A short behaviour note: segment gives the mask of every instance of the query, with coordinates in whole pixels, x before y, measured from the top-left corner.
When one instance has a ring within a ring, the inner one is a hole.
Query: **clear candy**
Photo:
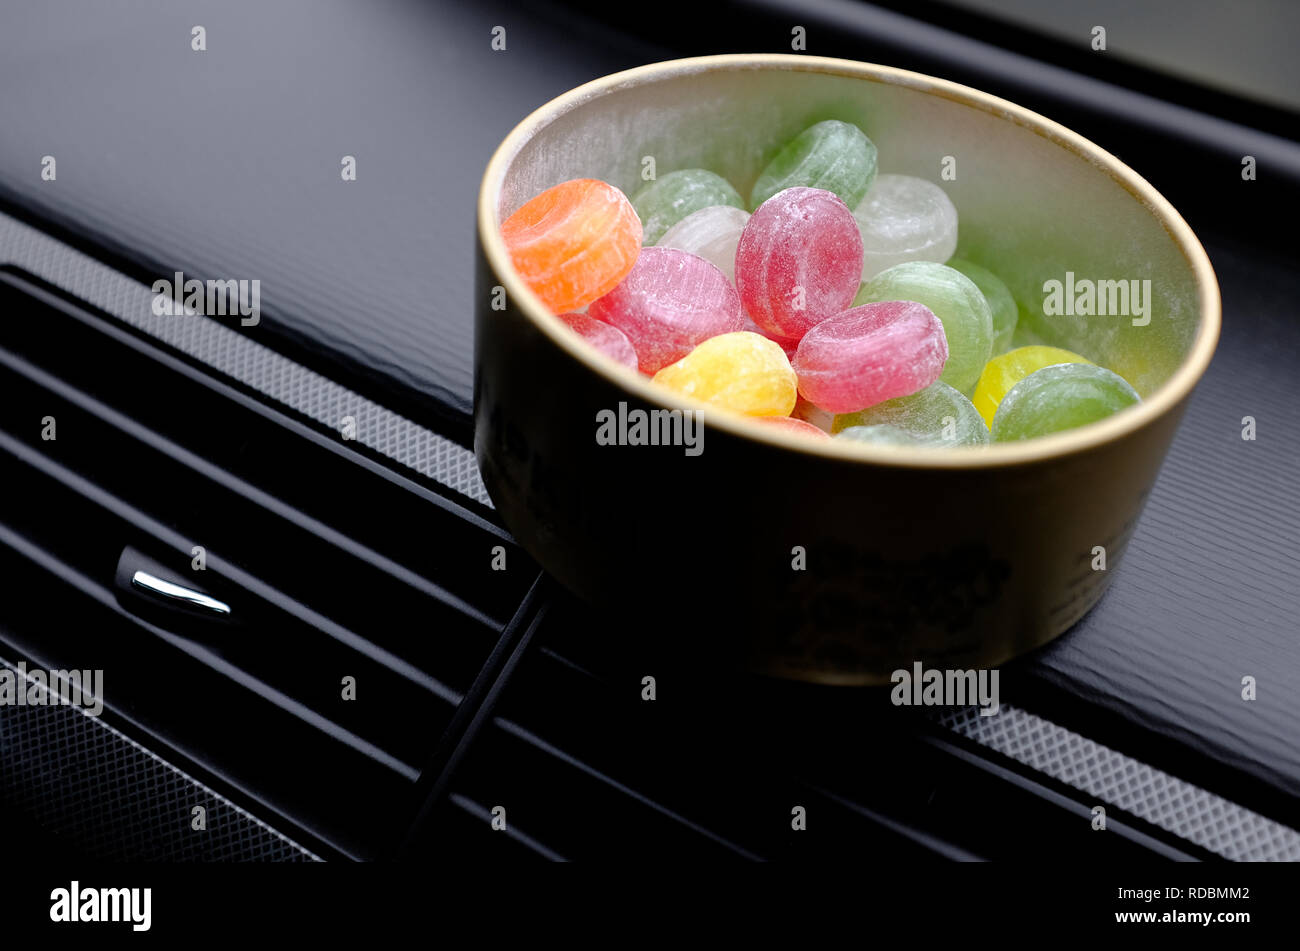
[[[809,187],[834,192],[851,210],[860,203],[875,177],[877,169],[877,148],[857,126],[837,120],[827,120],[813,125],[787,144],[761,172],[751,192],[749,208],[754,211],[775,194],[793,187]]]
[[[692,213],[711,206],[732,206],[743,211],[744,202],[741,196],[729,182],[713,172],[702,169],[685,169],[670,172],[645,185],[631,197],[631,202],[642,223],[644,245],[662,244],[660,239],[670,229]]]
[[[734,285],[736,251],[743,229],[751,216],[742,209],[724,205],[714,205],[694,211],[671,227],[655,242],[658,246],[675,248],[695,254],[715,264]]]
[[[595,179],[575,179],[549,188],[524,204],[502,224],[502,234],[514,267],[531,290],[555,313],[578,310],[614,288],[632,269],[641,247],[642,229],[636,213],[626,196],[616,187]]]
[[[684,394],[743,414],[755,416],[788,416],[796,401],[796,377],[784,353],[777,344],[757,334],[742,331],[715,336],[703,342],[686,356],[655,374],[654,381]]]
[[[990,441],[989,429],[970,400],[954,388],[937,380],[929,386],[913,394],[884,401],[861,411],[835,416],[832,425],[832,433],[840,433],[846,430],[885,426],[904,432],[914,444],[938,447],[972,446],[985,445]]]
[[[672,248],[649,247],[643,249],[627,277],[612,290],[592,303],[587,312],[590,317],[609,323],[623,332],[636,350],[640,371],[651,375],[686,355],[702,342],[717,335],[741,330],[744,322],[737,292],[718,268],[698,256]]]
[[[753,214],[742,232],[736,255],[736,286],[746,313],[765,332],[783,340],[797,341],[813,326],[848,307],[860,283],[862,263],[861,238],[851,211],[836,195],[824,190],[795,186],[772,197]]]
[[[946,262],[948,266],[967,276],[979,289],[989,305],[993,328],[992,356],[1007,352],[1012,346],[1012,339],[1017,326],[1019,313],[1018,305],[1006,284],[991,271],[964,259],[952,258]]]
[[[863,281],[895,265],[912,261],[946,262],[956,249],[958,234],[958,217],[956,209],[942,188],[922,178],[895,174],[880,174],[853,212],[863,240],[864,252]]]
[[[942,321],[949,356],[940,379],[964,393],[972,392],[983,368],[992,354],[992,319],[988,304],[976,285],[964,275],[942,264],[918,261],[895,265],[864,283],[854,299],[855,306],[874,302],[895,301],[915,301],[930,309]]]
[[[1029,439],[1075,428],[1099,421],[1141,400],[1130,384],[1117,374],[1098,366],[1078,363],[1052,365],[1028,375],[1013,387],[1003,398],[993,419],[992,436],[995,441],[1011,441]]]
[[[853,308],[823,321],[802,337],[793,366],[798,376],[800,395],[820,408],[835,413],[849,413],[923,389],[940,377],[949,354],[942,323],[930,309],[919,303],[905,300],[875,303]]]
[[[999,404],[1008,392],[1019,382],[1030,374],[1051,365],[1071,363],[1087,364],[1092,362],[1072,351],[1047,346],[1033,345],[1015,349],[994,357],[987,363],[976,386],[972,399],[975,407],[985,421],[991,425]]]

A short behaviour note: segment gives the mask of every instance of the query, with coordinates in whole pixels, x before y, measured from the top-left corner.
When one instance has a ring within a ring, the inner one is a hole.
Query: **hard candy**
[[[699,345],[686,356],[656,373],[653,380],[679,392],[733,411],[753,416],[788,416],[795,404],[797,393],[796,377],[784,353],[777,344],[757,334],[741,331],[712,337]]]
[[[613,326],[581,313],[567,313],[558,315],[559,319],[565,323],[579,335],[601,352],[634,370],[638,368],[636,352],[630,341],[624,333]]]
[[[1028,375],[1013,387],[1003,398],[993,419],[992,436],[995,441],[1013,441],[1034,438],[1083,426],[1102,420],[1123,409],[1137,404],[1141,400],[1130,384],[1113,372],[1094,365],[1074,363],[1049,366]]]
[[[772,427],[799,434],[819,439],[830,439],[829,435],[821,429],[801,419],[783,416],[756,417],[756,420]]]
[[[839,433],[851,428],[887,426],[904,431],[918,444],[940,447],[972,446],[985,445],[990,441],[989,429],[970,400],[954,388],[937,380],[929,386],[913,394],[885,401],[858,412],[838,415],[832,421],[832,433]]]
[[[549,188],[525,203],[502,223],[502,235],[513,265],[529,288],[555,313],[577,310],[614,288],[632,269],[641,247],[642,227],[636,213],[626,196],[615,187],[594,179],[575,179]]]
[[[823,321],[802,337],[794,364],[803,398],[832,413],[852,413],[887,400],[917,392],[940,378],[949,353],[941,321],[927,306],[910,301],[887,301],[856,307]]]
[[[755,210],[774,195],[786,189],[799,186],[833,191],[851,210],[860,203],[875,177],[877,169],[877,148],[858,126],[836,120],[827,120],[813,125],[787,144],[761,172],[750,194],[750,209]]]
[[[864,283],[854,299],[854,305],[887,301],[915,301],[930,309],[942,322],[948,349],[948,358],[941,379],[963,393],[971,393],[991,353],[992,343],[992,319],[988,304],[976,285],[964,275],[944,265],[931,262],[907,262],[890,268]]]
[[[1019,313],[1018,305],[1006,284],[991,271],[964,259],[952,258],[946,262],[948,266],[967,276],[979,289],[989,305],[993,328],[992,356],[996,356],[1009,350],[1012,346],[1012,339],[1017,326]]]
[[[1018,348],[992,358],[986,365],[975,388],[972,399],[976,409],[987,424],[991,425],[999,404],[1008,392],[1019,382],[1030,374],[1051,365],[1071,363],[1087,364],[1091,362],[1078,354],[1067,350],[1052,347],[1035,345]]]
[[[742,232],[736,255],[736,284],[744,309],[751,319],[770,335],[797,342],[811,327],[848,307],[860,282],[862,263],[861,238],[853,215],[841,199],[825,190],[795,186],[774,196],[753,214]]]
[[[867,280],[894,265],[912,261],[946,262],[956,249],[958,234],[958,213],[942,187],[922,178],[895,174],[880,174],[853,212],[863,240],[864,254],[863,280]]]
[[[636,351],[640,371],[652,375],[669,364],[682,358],[702,342],[716,335],[741,330],[743,318],[737,293],[718,268],[701,258],[678,249],[649,247],[643,249],[627,277],[607,294],[594,301],[588,309],[588,315],[617,327],[628,337]]]
[[[695,254],[714,264],[734,283],[736,250],[744,227],[749,220],[750,214],[742,209],[724,205],[715,205],[694,211],[671,227],[656,242],[658,246],[675,248]]]
[[[744,202],[741,196],[728,181],[715,173],[702,169],[684,169],[668,173],[645,185],[632,196],[631,202],[642,223],[643,233],[642,240],[645,245],[656,245],[667,231],[692,213],[711,206],[732,206],[740,210],[744,210]]]
[[[882,445],[909,446],[921,446],[925,444],[915,436],[900,427],[889,424],[876,424],[872,425],[847,427],[835,436],[844,440]]]

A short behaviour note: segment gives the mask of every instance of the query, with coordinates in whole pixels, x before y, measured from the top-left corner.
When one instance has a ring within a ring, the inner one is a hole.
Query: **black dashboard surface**
[[[6,10],[0,43],[0,198],[9,210],[67,233],[145,280],[183,271],[262,280],[264,313],[258,339],[439,431],[467,443],[471,400],[473,206],[482,167],[504,133],[533,108],[576,84],[617,69],[678,55],[678,48],[546,6],[304,0],[183,7],[158,1],[123,0],[107,16],[92,2],[29,5]],[[1264,167],[1258,181],[1242,186],[1237,157],[1255,138],[1170,153],[1178,125],[1148,124],[1117,98],[1113,111],[1098,86],[1059,76],[1060,90],[1032,82],[997,84],[1002,64],[994,54],[982,73],[964,42],[918,51],[930,34],[872,34],[893,20],[858,20],[852,10],[839,31],[808,51],[921,68],[998,91],[1077,127],[1130,162],[1173,198],[1205,243],[1223,286],[1224,330],[1218,356],[1193,401],[1123,565],[1102,603],[1066,637],[1006,671],[1003,697],[1283,821],[1293,821],[1300,790],[1300,570],[1298,566],[1300,423],[1293,394],[1300,349],[1300,276],[1259,215],[1282,212],[1294,198],[1294,183]],[[682,33],[681,52],[781,48],[789,25],[755,37],[757,16],[750,31]],[[346,154],[357,158],[358,181],[342,183],[339,163]],[[191,27],[206,27],[207,51],[191,51]],[[507,27],[507,51],[491,50],[491,28]],[[1245,675],[1259,679],[1258,700],[1239,697]],[[1241,440],[1242,417],[1257,418],[1258,440]],[[41,160],[56,157],[57,181],[41,181]],[[1267,146],[1293,159],[1295,143],[1277,139]]]

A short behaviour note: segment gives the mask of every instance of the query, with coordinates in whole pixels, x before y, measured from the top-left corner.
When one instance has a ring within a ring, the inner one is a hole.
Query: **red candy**
[[[765,201],[750,218],[741,235],[736,256],[736,284],[743,307],[751,319],[768,335],[796,343],[818,323],[848,308],[859,289],[863,266],[863,244],[855,217],[840,198],[828,191],[796,186],[780,192]]]
[[[772,427],[821,439],[829,439],[830,437],[825,431],[803,420],[790,417],[774,416],[753,417],[758,421]]]
[[[611,325],[592,318],[582,313],[572,312],[558,315],[559,319],[565,323],[597,349],[621,363],[635,370],[639,366],[635,350],[625,334]]]
[[[715,265],[693,254],[673,248],[655,246],[643,248],[628,276],[610,292],[593,302],[588,309],[589,316],[622,330],[634,347],[641,372],[652,374],[687,355],[696,345],[713,336],[743,330],[744,321],[739,298],[724,274]]]
[[[867,304],[844,311],[818,324],[802,338],[793,364],[797,374],[800,394],[807,400],[832,413],[855,412],[886,400],[913,394],[939,379],[948,356],[948,347],[941,320],[922,304],[909,301],[891,301]]]

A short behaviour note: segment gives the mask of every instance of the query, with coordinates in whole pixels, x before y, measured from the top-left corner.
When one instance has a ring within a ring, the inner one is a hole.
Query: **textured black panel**
[[[99,720],[70,705],[0,706],[0,800],[24,812],[49,832],[67,838],[68,844],[89,857],[122,861],[319,861],[315,854],[265,824],[234,803]],[[192,829],[192,811],[199,806],[206,812],[203,830]],[[16,672],[14,665],[0,659],[0,665]]]

